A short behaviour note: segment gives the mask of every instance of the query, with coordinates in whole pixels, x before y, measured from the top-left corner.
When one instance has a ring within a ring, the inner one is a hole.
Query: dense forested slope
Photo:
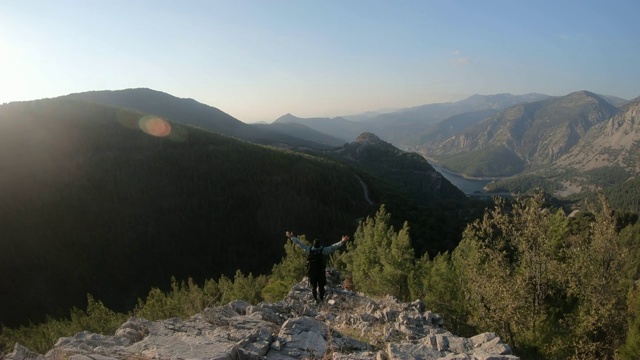
[[[437,200],[462,200],[466,199],[465,195],[432,167],[423,157],[416,153],[405,152],[382,140],[376,134],[366,132],[357,137],[355,141],[329,153],[335,158],[341,159],[395,185],[400,189],[404,189],[410,194],[416,197],[416,201],[423,204],[430,204]]]
[[[222,274],[233,275],[236,269],[265,273],[281,256],[284,230],[289,229],[330,241],[356,229],[356,219],[369,213],[371,207],[365,200],[361,184],[353,172],[340,164],[315,157],[270,149],[192,128],[171,125],[156,118],[145,129],[165,137],[149,135],[140,129],[142,115],[112,108],[64,99],[56,99],[3,105],[0,109],[0,249],[0,319],[9,326],[28,318],[37,322],[46,314],[57,316],[65,314],[71,306],[85,301],[88,292],[117,310],[129,307],[152,286],[164,286],[172,277],[214,278]]]
[[[83,306],[88,292],[114,310],[126,311],[154,285],[166,289],[172,276],[182,279],[189,277],[201,281],[223,275],[232,276],[238,268],[246,273],[267,273],[282,255],[285,229],[329,242],[354,231],[358,221],[386,203],[395,211],[393,223],[408,222],[416,235],[415,245],[420,253],[452,249],[460,239],[462,201],[441,209],[411,200],[412,192],[355,166],[326,158],[256,145],[144,114],[67,98],[5,104],[0,107],[0,243],[0,319],[10,327],[28,320],[39,322],[47,314],[55,317],[67,315],[70,306]]]
[[[419,154],[403,151],[384,141],[374,134],[366,132],[357,137],[355,141],[333,151],[325,152],[329,157],[343,162],[368,174],[368,183],[373,184],[371,193],[394,214],[396,219],[392,224],[400,229],[406,219],[411,223],[412,246],[420,257],[426,252],[433,256],[440,252],[452,251],[457,244],[467,219],[481,215],[481,211],[468,207],[469,200],[462,191],[457,188],[439,173]]]

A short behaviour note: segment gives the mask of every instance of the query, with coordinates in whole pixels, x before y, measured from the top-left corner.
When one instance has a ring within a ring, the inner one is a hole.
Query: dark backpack
[[[315,248],[311,247],[308,254],[307,259],[307,270],[311,273],[317,274],[325,271],[325,261],[323,253],[323,247]]]

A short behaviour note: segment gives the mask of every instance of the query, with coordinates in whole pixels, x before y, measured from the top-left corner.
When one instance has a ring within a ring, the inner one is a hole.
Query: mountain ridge
[[[99,104],[126,109],[148,114],[160,116],[181,124],[199,127],[214,132],[259,144],[279,146],[284,143],[286,147],[305,147],[319,150],[332,147],[326,144],[318,143],[275,131],[269,127],[247,124],[212,106],[204,104],[189,98],[179,98],[164,92],[146,88],[131,88],[133,89],[93,91],[66,95],[67,98],[89,101]],[[308,135],[313,138],[321,138],[316,135]]]
[[[613,207],[623,211],[640,212],[640,198],[638,190],[640,186],[640,136],[640,97],[625,103],[615,115],[591,127],[569,151],[548,165],[543,167],[530,169],[510,179],[503,179],[487,185],[488,191],[508,191],[514,193],[526,193],[536,186],[558,197],[572,200],[593,196],[595,192],[602,192]]]
[[[557,166],[570,166],[582,170],[587,170],[611,164],[615,164],[640,173],[640,166],[634,164],[634,159],[626,159],[634,156],[640,149],[638,142],[640,141],[640,97],[626,103],[615,116],[604,122],[593,127],[573,150],[558,160]]]
[[[416,145],[415,134],[424,132],[437,123],[450,117],[472,111],[492,109],[502,109],[513,104],[548,97],[547,95],[533,93],[522,95],[501,94],[493,95],[474,95],[470,97],[456,102],[438,103],[428,104],[400,109],[367,117],[358,121],[347,120],[349,116],[330,118],[299,118],[287,113],[276,120],[282,122],[296,122],[306,125],[315,130],[323,132],[333,136],[340,137],[347,133],[351,139],[364,132],[374,133],[383,139],[399,147]]]
[[[490,117],[455,134],[447,139],[417,146],[418,151],[430,157],[440,158],[445,166],[456,168],[451,163],[447,164],[446,156],[462,153],[472,154],[486,148],[502,146],[521,159],[524,166],[549,164],[568,151],[594,125],[607,119],[619,110],[596,94],[586,91],[577,91],[565,96],[516,105],[501,111]],[[468,174],[473,175],[491,176],[493,174]]]

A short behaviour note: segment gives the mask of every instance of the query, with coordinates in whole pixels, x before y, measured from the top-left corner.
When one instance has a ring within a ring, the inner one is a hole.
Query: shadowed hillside
[[[340,149],[333,152],[334,156],[338,156],[350,163],[365,170],[370,173],[395,185],[401,189],[406,189],[408,194],[414,195],[416,201],[423,204],[430,204],[437,200],[465,200],[466,196],[433,168],[423,157],[418,154],[403,151],[384,141],[374,134],[365,132],[356,138],[354,142],[345,145]]]
[[[266,273],[282,254],[282,229],[294,226],[327,242],[353,230],[357,219],[369,213],[370,207],[364,198],[362,186],[352,171],[341,165],[311,156],[270,149],[132,112],[60,98],[3,105],[0,110],[0,241],[0,318],[7,326],[28,320],[39,321],[47,314],[54,316],[65,314],[70,307],[86,301],[87,292],[116,309],[130,309],[138,297],[146,294],[152,285],[166,287],[171,276],[200,280],[226,274],[231,277],[237,268],[247,272]]]
[[[403,151],[384,141],[374,134],[364,132],[353,143],[345,144],[342,148],[326,153],[332,158],[344,162],[369,174],[367,183],[376,184],[371,191],[399,220],[394,225],[400,229],[404,220],[411,219],[413,247],[420,256],[427,252],[433,257],[440,252],[452,251],[458,242],[465,223],[462,219],[466,217],[473,217],[469,208],[468,200],[464,193],[453,185],[430,165],[423,157],[418,154]]]
[[[172,275],[182,280],[191,277],[198,282],[223,275],[231,276],[239,269],[245,273],[266,274],[282,255],[283,229],[300,231],[328,242],[354,230],[359,220],[386,203],[399,214],[392,219],[399,224],[406,220],[413,226],[418,253],[452,250],[460,238],[462,203],[450,203],[446,209],[414,201],[415,192],[365,169],[321,157],[256,145],[171,121],[165,118],[63,97],[54,99],[7,104],[0,107],[0,236],[0,319],[9,326],[65,315],[71,306],[83,306],[87,292],[117,311],[127,311],[154,286],[167,289]]]

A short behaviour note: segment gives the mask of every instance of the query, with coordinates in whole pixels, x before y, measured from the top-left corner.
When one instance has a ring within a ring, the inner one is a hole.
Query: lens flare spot
[[[165,120],[156,116],[145,116],[139,120],[138,124],[141,129],[148,134],[159,137],[165,137],[171,135],[171,125]]]

